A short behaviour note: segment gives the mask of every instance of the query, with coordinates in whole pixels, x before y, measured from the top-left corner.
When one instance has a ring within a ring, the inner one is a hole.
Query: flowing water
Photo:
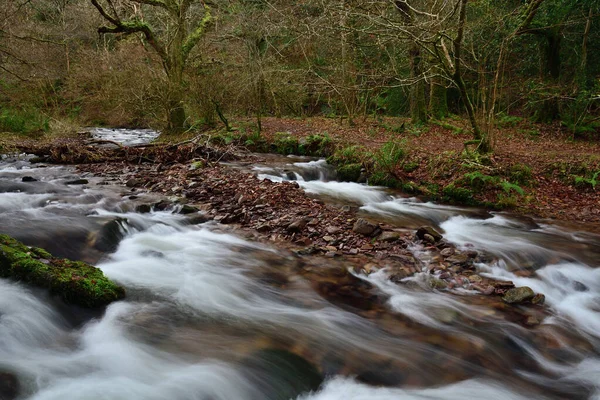
[[[177,214],[177,209],[138,214],[134,207],[160,200],[152,195],[114,186],[98,177],[78,175],[73,167],[31,165],[25,157],[0,160],[0,231],[60,255],[94,262],[108,276],[126,287],[128,299],[112,304],[103,312],[90,312],[66,305],[43,292],[9,280],[0,280],[0,398],[9,398],[6,381],[17,378],[21,399],[173,399],[226,400],[291,399],[313,400],[464,399],[600,399],[600,237],[580,225],[577,230],[563,226],[479,210],[436,205],[378,188],[334,181],[335,175],[323,161],[277,157],[253,168],[264,179],[297,181],[308,193],[336,205],[357,208],[360,214],[400,227],[413,228],[425,223],[442,229],[446,238],[460,247],[480,250],[489,255],[489,262],[477,265],[481,273],[526,285],[546,295],[549,311],[539,326],[528,329],[506,317],[502,301],[484,298],[464,289],[461,293],[437,292],[418,284],[425,274],[417,274],[414,285],[392,284],[384,270],[356,277],[374,286],[380,300],[380,309],[356,309],[327,302],[297,271],[298,259],[289,252],[245,239],[215,223],[192,224],[190,217]],[[416,244],[412,250],[426,267],[430,253]],[[113,238],[104,227],[117,221],[120,233]],[[147,140],[134,133],[118,140],[130,142]]]

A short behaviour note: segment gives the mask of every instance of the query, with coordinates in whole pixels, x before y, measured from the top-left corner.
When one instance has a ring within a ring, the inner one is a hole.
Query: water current
[[[294,256],[285,250],[251,241],[213,222],[196,225],[175,209],[138,214],[134,207],[161,200],[154,195],[107,184],[102,178],[78,174],[74,167],[30,164],[26,156],[3,158],[0,162],[0,231],[61,256],[94,262],[105,274],[126,287],[128,297],[102,311],[87,311],[66,305],[44,292],[7,279],[0,279],[0,398],[15,398],[6,385],[18,383],[18,399],[167,399],[229,400],[290,399],[313,400],[472,399],[600,399],[600,237],[583,224],[573,227],[506,214],[432,204],[375,187],[335,181],[335,174],[324,161],[274,157],[252,168],[263,179],[296,181],[309,194],[330,203],[357,208],[359,214],[409,230],[426,223],[437,228],[456,246],[489,253],[489,262],[476,265],[482,274],[526,285],[546,295],[548,311],[540,325],[528,329],[504,316],[502,301],[484,300],[467,290],[457,293],[433,290],[418,284],[423,274],[414,277],[415,285],[398,285],[388,280],[385,270],[357,277],[374,285],[384,300],[384,312],[374,313],[335,306],[319,295],[302,277],[293,274]],[[148,132],[98,130],[96,136],[129,144],[149,140]],[[430,253],[417,244],[411,249],[426,267]],[[118,238],[107,238],[105,227],[117,220],[120,227]],[[288,273],[286,285],[276,285],[264,275]]]

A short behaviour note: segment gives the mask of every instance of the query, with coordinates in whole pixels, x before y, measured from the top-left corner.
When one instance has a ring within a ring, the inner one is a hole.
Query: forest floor
[[[398,166],[398,175],[402,180],[415,183],[427,195],[431,190],[440,192],[440,200],[461,203],[460,199],[442,195],[443,189],[449,185],[467,187],[480,204],[496,207],[512,208],[519,213],[568,221],[600,222],[600,184],[600,149],[600,141],[575,140],[572,134],[558,124],[550,125],[533,124],[526,121],[509,121],[496,129],[496,141],[493,155],[482,160],[465,152],[464,143],[472,138],[464,120],[457,119],[434,123],[424,126],[403,126],[403,120],[392,118],[377,120],[355,121],[353,126],[339,120],[326,118],[294,119],[269,118],[262,121],[263,135],[273,137],[279,132],[287,132],[299,138],[325,133],[335,141],[341,143],[341,147],[359,145],[369,152],[374,152],[388,142],[401,143],[406,151],[408,161]],[[523,196],[516,192],[502,190],[498,182],[504,180],[517,184],[523,191]]]

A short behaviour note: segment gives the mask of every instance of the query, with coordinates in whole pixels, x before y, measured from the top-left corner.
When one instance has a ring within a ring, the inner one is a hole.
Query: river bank
[[[594,304],[600,285],[595,268],[600,252],[597,236],[586,232],[587,225],[574,230],[507,213],[429,203],[387,189],[334,180],[334,172],[325,162],[312,159],[238,153],[230,149],[210,150],[198,142],[167,149],[156,146],[110,149],[84,146],[50,147],[46,155],[109,161],[65,167],[19,159],[4,166],[0,201],[4,227],[33,245],[41,245],[48,231],[49,244],[68,236],[61,244],[76,256],[97,257],[97,267],[127,290],[127,298],[109,307],[105,316],[69,333],[80,340],[78,369],[61,367],[74,347],[68,343],[56,356],[6,364],[35,398],[59,398],[70,391],[71,381],[90,396],[120,385],[97,379],[94,370],[100,367],[102,376],[128,376],[127,398],[145,398],[155,390],[154,379],[139,379],[139,371],[169,383],[156,388],[161,395],[191,400],[208,393],[217,399],[274,399],[298,397],[303,399],[417,396],[451,399],[468,394],[493,398],[591,398],[597,390],[589,376],[597,376],[597,311]],[[288,389],[298,381],[315,382],[308,375],[290,380],[266,367],[275,357],[275,365],[285,366],[298,355],[314,367],[300,367],[304,374],[314,368],[327,380],[287,392],[263,384],[274,379]],[[9,331],[11,343],[0,351],[19,361],[23,352],[38,352]],[[533,289],[519,294],[522,304],[505,297],[512,285]],[[134,374],[109,362],[116,353],[128,360]],[[120,232],[110,244],[103,240],[105,227],[117,224]],[[0,311],[17,317],[21,311],[1,305]],[[441,240],[433,230],[417,230],[426,225],[442,233]],[[169,370],[150,366],[163,365],[166,351]],[[546,294],[545,305],[538,296],[533,304],[534,293]],[[49,332],[47,326],[32,327],[32,331]],[[44,376],[31,385],[28,376]],[[204,371],[215,378],[198,380]],[[505,388],[518,387],[519,394]]]

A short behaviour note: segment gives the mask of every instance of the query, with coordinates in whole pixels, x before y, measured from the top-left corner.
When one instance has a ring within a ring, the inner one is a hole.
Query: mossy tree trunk
[[[203,36],[206,28],[212,18],[209,7],[202,1],[196,0],[130,0],[131,2],[160,9],[166,12],[168,20],[162,21],[169,26],[169,30],[162,27],[160,36],[144,19],[142,14],[137,13],[124,17],[119,13],[111,0],[91,0],[92,4],[109,24],[98,29],[100,34],[132,34],[141,33],[147,43],[161,58],[168,82],[168,88],[165,100],[167,123],[166,133],[179,133],[186,129],[187,119],[184,104],[184,69],[190,53]],[[191,6],[194,2],[203,5],[204,14],[193,28],[189,29],[187,20],[192,18]]]
[[[447,95],[447,88],[440,79],[433,78],[430,83],[430,93],[429,110],[429,114],[434,118],[438,119],[442,119],[446,118],[449,114]]]

